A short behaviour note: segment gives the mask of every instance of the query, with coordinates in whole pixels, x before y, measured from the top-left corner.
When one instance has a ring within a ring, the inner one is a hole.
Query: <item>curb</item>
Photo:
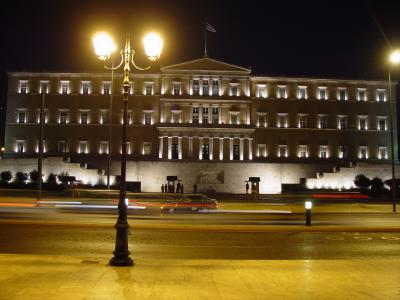
[[[173,231],[191,231],[214,232],[400,232],[400,226],[384,226],[379,227],[373,226],[365,226],[361,227],[353,226],[334,226],[330,225],[324,226],[318,225],[312,226],[290,225],[209,225],[165,224],[132,224],[130,226],[131,230],[150,230]],[[114,224],[84,223],[56,222],[30,221],[10,220],[0,220],[0,225],[32,226],[54,228],[71,228],[94,229],[110,229],[114,228]]]

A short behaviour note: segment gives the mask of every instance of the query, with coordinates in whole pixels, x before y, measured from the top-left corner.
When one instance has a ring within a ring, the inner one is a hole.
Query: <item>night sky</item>
[[[204,21],[209,22],[218,33],[208,33],[208,52],[210,57],[245,67],[251,67],[254,74],[332,78],[387,79],[386,55],[390,49],[400,47],[400,2],[390,1],[239,1],[128,1],[93,1],[89,0],[71,1],[8,1],[3,2],[0,14],[1,29],[0,94],[2,104],[6,99],[6,71],[103,71],[102,65],[94,55],[91,38],[95,32],[101,30],[110,32],[120,47],[123,43],[126,32],[130,32],[134,48],[139,58],[143,50],[140,38],[149,30],[159,31],[165,40],[160,65],[166,65],[202,57],[204,52]]]

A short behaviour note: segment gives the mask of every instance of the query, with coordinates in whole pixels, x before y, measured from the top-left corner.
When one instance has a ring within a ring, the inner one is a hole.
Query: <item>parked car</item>
[[[162,203],[160,207],[161,211],[168,211],[172,212],[176,210],[203,211],[211,209],[218,209],[218,204],[216,200],[208,197],[206,195],[198,194],[184,194],[182,195],[177,195],[166,200]]]

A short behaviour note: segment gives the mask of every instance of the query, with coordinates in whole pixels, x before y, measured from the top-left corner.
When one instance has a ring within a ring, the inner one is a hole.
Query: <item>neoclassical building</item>
[[[391,115],[387,81],[378,81],[256,76],[251,70],[209,58],[203,58],[168,66],[155,70],[131,74],[128,120],[128,180],[141,181],[143,191],[157,191],[168,175],[176,176],[189,186],[195,183],[204,188],[211,186],[218,191],[231,192],[242,192],[244,183],[250,177],[260,177],[260,192],[279,192],[283,183],[298,183],[304,178],[314,178],[324,173],[361,165],[375,168],[385,173],[379,177],[390,177],[391,150],[390,133]],[[111,73],[61,73],[9,72],[5,150],[5,159],[36,159],[38,150],[39,114],[42,99],[41,92],[45,91],[44,157],[61,157],[65,163],[84,163],[88,169],[106,170],[109,151],[112,159],[111,175],[118,175],[121,149],[122,114],[121,95],[122,74],[115,74],[112,85]],[[335,185],[344,187],[347,183],[342,182]],[[394,142],[397,150],[397,133]],[[108,138],[111,131],[111,144]]]

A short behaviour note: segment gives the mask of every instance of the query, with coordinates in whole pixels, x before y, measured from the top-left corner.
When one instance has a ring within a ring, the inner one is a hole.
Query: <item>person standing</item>
[[[164,193],[164,184],[162,184],[161,187],[161,193]]]
[[[197,193],[197,185],[198,184],[194,183],[193,188],[193,192],[194,194]]]
[[[247,181],[245,186],[246,194],[247,195],[248,195],[249,187],[249,185]]]

